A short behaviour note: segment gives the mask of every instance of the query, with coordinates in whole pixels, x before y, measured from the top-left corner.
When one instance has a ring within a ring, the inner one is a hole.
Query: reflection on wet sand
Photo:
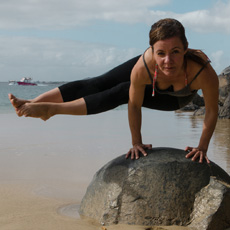
[[[213,155],[214,159],[222,164],[221,166],[230,174],[230,120],[228,119],[224,119],[222,120],[218,120],[217,124],[213,137],[213,147],[212,145],[213,151]]]
[[[230,174],[230,119],[219,119],[216,126],[213,136],[210,143],[208,151],[208,155],[209,159],[217,164],[221,167],[229,174]],[[191,141],[195,140],[195,139],[199,140],[202,130],[204,116],[193,116],[193,113],[188,112],[184,113],[178,112],[179,113],[175,113],[177,118],[181,120],[185,119],[186,120],[190,120],[190,137]]]

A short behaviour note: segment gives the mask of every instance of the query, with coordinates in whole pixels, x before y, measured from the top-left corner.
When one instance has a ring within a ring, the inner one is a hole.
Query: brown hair
[[[197,50],[192,49],[188,49],[188,41],[185,35],[185,30],[182,24],[178,21],[176,19],[166,18],[167,19],[162,19],[152,25],[151,29],[149,33],[149,44],[153,47],[154,44],[158,41],[168,39],[174,37],[179,37],[186,51],[187,48],[188,50],[185,55],[185,60],[190,59],[202,65],[203,65],[207,62],[199,55],[199,51]]]

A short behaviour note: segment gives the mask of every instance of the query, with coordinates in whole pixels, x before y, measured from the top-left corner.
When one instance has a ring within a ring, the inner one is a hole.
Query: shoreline
[[[124,225],[113,225],[104,227],[92,220],[73,216],[75,214],[77,205],[69,201],[57,199],[49,197],[49,198],[37,195],[33,191],[35,186],[31,184],[7,184],[1,184],[0,191],[1,196],[0,197],[0,228],[4,228],[4,230],[29,230],[33,229],[40,230],[48,230],[52,229],[59,230],[106,230],[144,230],[148,228],[148,226]],[[171,230],[189,229],[181,226],[160,226],[160,229],[164,230],[173,229]],[[158,229],[155,225],[151,230]]]
[[[96,116],[87,117],[67,116],[57,116],[45,122],[39,119],[17,117],[14,113],[0,114],[0,124],[1,128],[0,137],[1,141],[0,150],[0,229],[9,230],[32,230],[36,225],[36,230],[48,230],[52,229],[59,230],[103,230],[101,225],[97,224],[92,221],[79,219],[76,211],[86,190],[94,175],[99,169],[111,160],[127,152],[130,147],[130,135],[128,123],[127,112],[116,110]],[[179,114],[145,111],[143,115],[143,135],[146,143],[155,143],[154,147],[165,146],[183,148],[187,141],[196,142],[202,126],[202,119],[190,119],[187,114]],[[220,121],[210,147],[210,158],[228,172],[230,172],[230,157],[228,153],[230,148],[229,140],[222,135],[229,136],[229,127],[226,122]],[[106,230],[146,230],[146,226],[136,226],[117,225],[113,226],[106,226]],[[166,227],[161,226],[157,229],[176,230],[187,229],[189,228],[176,226]],[[188,133],[192,125],[193,131]],[[150,127],[149,122],[154,125]]]
[[[77,229],[94,230],[98,229],[99,225],[97,226],[89,222],[83,221],[79,218],[71,218],[71,217],[58,212],[59,209],[68,205],[71,201],[67,202],[59,199],[51,198],[44,197],[33,194],[33,185],[23,184],[18,185],[12,184],[1,185],[0,192],[1,195],[0,200],[1,209],[0,207],[0,228],[6,230],[29,230],[33,229],[40,230],[38,229],[45,230],[53,229],[58,230],[72,230]]]
[[[127,225],[121,224],[117,225],[103,226],[93,220],[75,217],[72,216],[72,211],[76,211],[75,204],[53,198],[49,198],[36,195],[31,191],[34,189],[34,185],[23,184],[17,185],[8,183],[3,185],[1,183],[0,190],[0,228],[6,230],[29,230],[33,229],[40,230],[48,230],[52,229],[59,230],[122,230],[185,230],[191,230],[190,228],[182,226],[149,226]],[[70,207],[68,213],[64,212]]]

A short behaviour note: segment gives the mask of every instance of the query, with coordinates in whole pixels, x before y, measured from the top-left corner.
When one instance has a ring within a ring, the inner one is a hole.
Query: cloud
[[[132,10],[126,9],[123,11],[113,11],[108,19],[125,23],[131,23],[144,22],[150,26],[153,22],[163,18],[175,18],[182,22],[185,27],[197,32],[202,33],[209,33],[209,32],[213,33],[217,32],[226,33],[230,33],[230,0],[223,1],[219,0],[209,9],[192,11],[193,12],[180,13],[180,14],[173,12],[155,10],[150,9],[148,4],[144,4],[146,7],[134,8],[132,12]],[[164,4],[168,4],[165,1]]]
[[[12,38],[14,37],[0,37],[0,47],[1,51],[0,58],[0,63],[1,81],[7,81],[12,79],[16,80],[24,76],[31,76],[35,80],[54,80],[67,81],[80,79],[88,77],[93,77],[103,73],[140,53],[141,51],[137,49],[120,49],[110,46],[95,44],[84,43],[84,42],[49,39],[44,39],[20,37]]]
[[[45,37],[48,30],[63,30],[70,29],[74,30],[87,24],[94,24],[98,27],[97,21],[111,21],[126,24],[144,23],[150,25],[161,18],[170,17],[176,18],[182,22],[187,29],[198,31],[201,33],[208,32],[213,32],[230,33],[230,0],[223,1],[219,1],[209,9],[177,14],[179,13],[155,10],[159,6],[163,6],[171,3],[171,0],[89,0],[23,0],[1,0],[0,9],[0,24],[1,34],[4,34],[4,30],[7,30],[9,35],[12,30],[14,36],[0,36],[0,62],[1,80],[6,80],[19,78],[23,75],[31,75],[36,80],[44,80],[48,79],[59,80],[73,80],[98,75],[142,52],[141,50],[135,49],[123,49],[112,46],[99,44],[92,44],[68,40],[69,41],[34,37],[27,37],[17,36],[21,30],[23,34],[29,34],[30,28],[36,30]],[[223,51],[218,51],[213,54],[213,63],[217,69],[230,58],[224,59]]]
[[[188,27],[193,30],[201,33],[216,32],[226,33],[230,33],[230,13],[229,15],[230,9],[230,1],[222,2],[223,1],[218,1],[211,9],[205,10],[201,10],[190,12],[184,14],[178,15],[173,15],[176,17],[187,27]]]
[[[99,20],[112,21],[129,24],[139,23],[141,22],[150,25],[154,22],[162,18],[169,17],[177,18],[179,20],[187,27],[199,32],[217,32],[230,33],[230,0],[223,1],[219,0],[210,9],[194,11],[180,14],[173,12],[154,10],[155,7],[167,5],[172,1],[170,0],[132,0],[132,4],[130,0],[76,0],[69,0],[65,1],[59,0],[2,0],[0,6],[0,29],[24,29],[28,28],[39,29],[50,29],[55,30],[73,28],[96,22],[94,20]]]
[[[223,1],[220,0],[209,9],[178,14],[173,12],[161,11],[154,10],[156,7],[169,4],[172,0],[132,0],[132,5],[130,0],[76,0],[69,0],[65,1],[59,0],[2,0],[0,6],[0,29],[23,29],[27,28],[40,29],[64,29],[73,28],[95,22],[95,20],[102,20],[119,22],[124,23],[137,23],[141,22],[151,25],[153,21],[159,20],[160,18],[171,17],[176,18],[182,22],[187,27],[199,32],[213,32],[220,31],[224,33],[230,33],[230,0]]]
[[[96,20],[107,20],[120,21],[128,23],[135,23],[141,20],[148,8],[166,4],[171,0],[132,0],[132,4],[130,4],[130,0],[83,0],[69,0],[65,1],[59,0],[2,0],[0,6],[0,28],[5,29],[22,29],[27,28],[48,29],[56,29],[71,28],[93,22]]]

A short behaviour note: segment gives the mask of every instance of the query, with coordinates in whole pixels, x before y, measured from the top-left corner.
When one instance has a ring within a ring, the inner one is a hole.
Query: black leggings
[[[71,82],[63,85],[59,87],[64,102],[71,101],[78,99],[83,97],[86,103],[87,109],[87,114],[95,114],[107,111],[115,108],[120,105],[128,103],[129,97],[130,78],[131,72],[134,66],[140,57],[140,55],[116,67],[110,71],[100,76],[93,78]],[[171,111],[179,109],[179,105],[177,97],[155,93],[155,97],[152,97],[152,85],[146,85],[143,107],[159,110],[167,111]]]

